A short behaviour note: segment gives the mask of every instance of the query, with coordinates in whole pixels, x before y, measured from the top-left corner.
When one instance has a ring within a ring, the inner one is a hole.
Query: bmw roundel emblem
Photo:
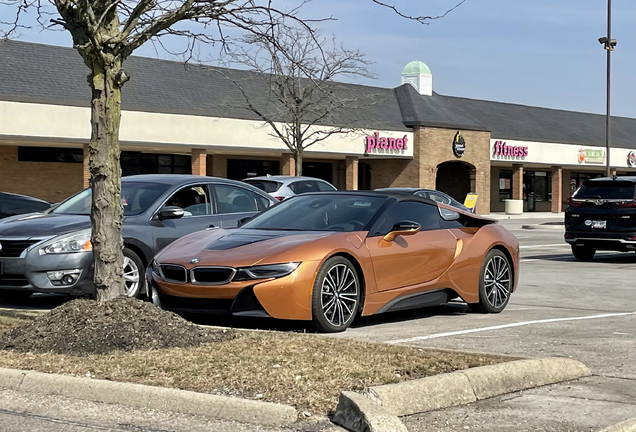
[[[590,220],[586,220],[585,223],[586,226],[590,226],[592,225],[592,221]]]
[[[193,264],[197,263],[201,260],[198,258],[194,258],[190,260],[190,263]]]

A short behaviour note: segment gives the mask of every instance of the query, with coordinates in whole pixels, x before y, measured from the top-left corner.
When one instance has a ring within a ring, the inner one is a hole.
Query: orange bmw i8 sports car
[[[235,229],[210,229],[185,236],[162,250],[147,269],[153,303],[164,308],[182,312],[229,313],[240,316],[258,316],[294,320],[310,320],[319,332],[336,332],[345,330],[358,315],[368,315],[443,304],[459,296],[474,310],[487,313],[499,313],[506,307],[518,279],[519,246],[516,237],[494,221],[417,196],[387,192],[330,192],[299,195],[279,203]]]

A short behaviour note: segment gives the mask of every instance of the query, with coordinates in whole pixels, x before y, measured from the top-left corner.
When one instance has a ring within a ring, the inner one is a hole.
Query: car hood
[[[156,260],[160,263],[170,263],[183,265],[189,268],[194,266],[211,265],[230,266],[234,267],[254,265],[269,260],[275,261],[277,256],[300,246],[304,246],[314,241],[336,235],[346,235],[352,233],[304,231],[292,231],[237,229],[228,230],[218,229],[212,229],[191,234],[178,240],[167,247],[157,255]]]
[[[46,214],[36,213],[19,215],[0,220],[0,237],[30,237],[53,236],[67,233],[84,229],[91,228],[90,217],[85,215]]]

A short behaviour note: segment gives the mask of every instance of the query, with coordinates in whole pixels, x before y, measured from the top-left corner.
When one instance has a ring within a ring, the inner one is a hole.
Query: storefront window
[[[159,154],[135,152],[125,151],[121,152],[120,161],[122,169],[122,176],[141,174],[191,174],[191,156],[187,155]]]
[[[268,174],[273,175],[278,175],[280,172],[280,163],[276,160],[261,160],[239,159],[227,159],[227,178],[234,180],[242,180],[251,177],[263,176]]]
[[[512,199],[512,170],[499,170],[499,180],[498,184],[499,192],[499,201],[503,202],[507,199]]]
[[[552,186],[550,173],[545,171],[524,171],[524,183],[523,187],[524,191],[524,200],[527,202],[527,211],[537,211],[536,203],[547,201],[551,201],[551,190]]]

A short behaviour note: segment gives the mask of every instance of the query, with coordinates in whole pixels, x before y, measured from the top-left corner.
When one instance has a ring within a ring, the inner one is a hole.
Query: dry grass
[[[8,330],[15,327],[33,320],[36,315],[23,313],[12,311],[3,311],[0,314],[0,333]]]
[[[509,358],[437,351],[382,344],[373,344],[305,334],[258,332],[244,332],[235,339],[190,349],[177,348],[144,351],[120,352],[104,355],[73,356],[54,354],[27,354],[8,351],[0,352],[0,367],[5,367],[71,375],[185,389],[194,391],[238,396],[293,405],[301,411],[308,411],[314,414],[324,414],[335,408],[340,390],[360,390],[368,386],[391,383],[478,366],[508,361]],[[0,326],[6,318],[0,317]]]

